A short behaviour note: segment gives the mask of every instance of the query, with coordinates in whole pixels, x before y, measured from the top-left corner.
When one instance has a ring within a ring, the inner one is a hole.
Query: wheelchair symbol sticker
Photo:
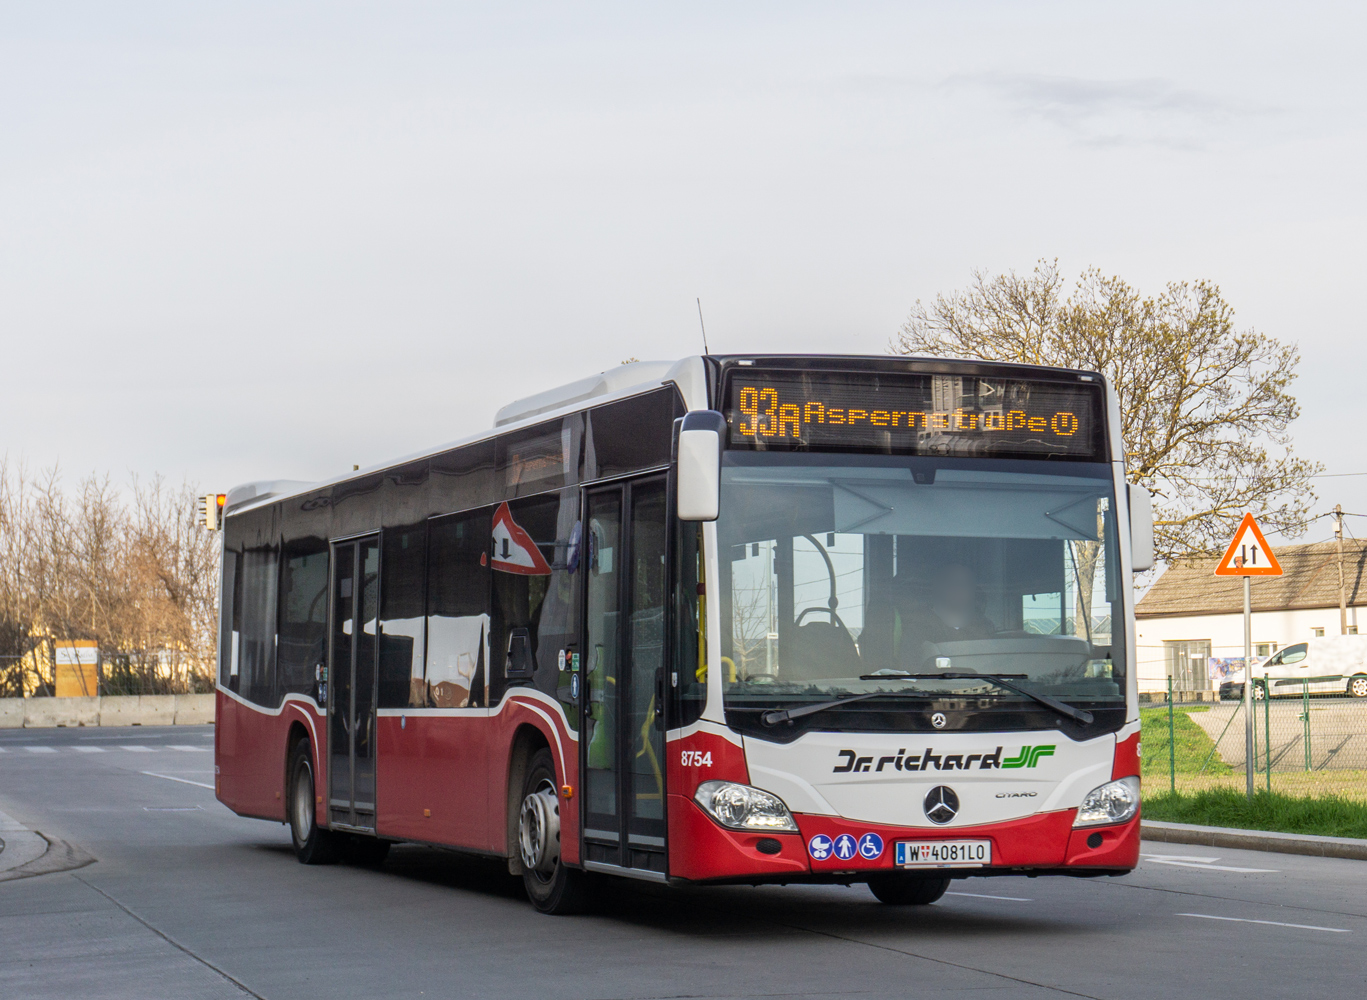
[[[858,843],[858,850],[860,855],[867,860],[875,860],[883,854],[884,842],[880,836],[869,831],[861,837]]]

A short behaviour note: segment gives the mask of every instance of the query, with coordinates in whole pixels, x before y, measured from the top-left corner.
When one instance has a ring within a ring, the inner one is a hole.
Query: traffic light
[[[226,494],[210,494],[199,497],[198,506],[198,518],[206,530],[214,531],[221,530],[223,513],[226,502]]]

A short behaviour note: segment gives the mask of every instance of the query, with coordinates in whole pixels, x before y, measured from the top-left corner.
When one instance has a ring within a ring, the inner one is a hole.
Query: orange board
[[[1281,576],[1283,571],[1252,514],[1246,512],[1231,542],[1215,570],[1215,575],[1226,576]]]

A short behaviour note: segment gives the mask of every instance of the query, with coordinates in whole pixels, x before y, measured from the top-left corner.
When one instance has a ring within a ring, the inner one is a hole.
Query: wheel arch
[[[552,745],[551,738],[532,722],[522,722],[514,733],[508,763],[505,826],[505,850],[510,874],[521,875],[523,871],[517,842],[519,809],[521,805],[522,791],[528,764],[535,753],[542,749],[550,749]]]
[[[289,823],[289,801],[293,791],[292,784],[293,777],[290,772],[294,748],[301,737],[309,742],[313,767],[315,786],[315,797],[318,778],[318,750],[314,747],[310,731],[300,719],[293,719],[288,728],[285,742],[282,767],[283,768],[282,799],[285,807],[284,811],[285,823]]]

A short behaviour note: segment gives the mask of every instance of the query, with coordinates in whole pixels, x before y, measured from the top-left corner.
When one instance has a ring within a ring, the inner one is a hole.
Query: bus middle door
[[[332,543],[331,620],[329,662],[328,733],[329,826],[374,832],[376,811],[375,718],[380,549],[378,535]]]

